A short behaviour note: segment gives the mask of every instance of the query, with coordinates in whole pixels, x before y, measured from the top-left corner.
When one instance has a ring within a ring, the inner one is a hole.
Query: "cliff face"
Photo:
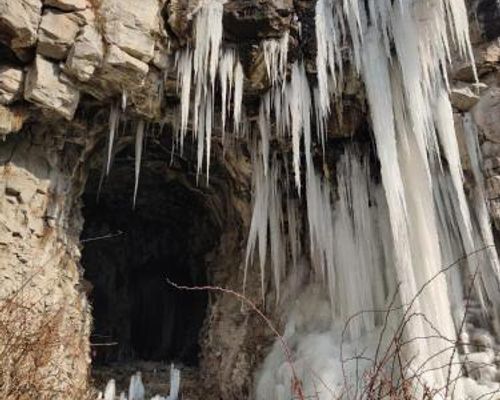
[[[218,118],[214,123],[210,184],[196,174],[196,144],[187,142],[182,156],[178,151],[178,133],[182,103],[182,49],[195,47],[194,25],[200,6],[196,0],[123,0],[0,0],[0,137],[0,280],[0,299],[21,296],[23,305],[29,308],[27,324],[55,312],[63,316],[57,326],[62,339],[42,370],[46,377],[56,377],[63,399],[78,397],[86,384],[91,361],[90,345],[92,320],[88,296],[92,296],[92,284],[113,290],[109,281],[88,283],[80,259],[87,240],[115,232],[125,226],[115,221],[85,229],[84,242],[80,237],[84,224],[83,201],[91,214],[120,212],[121,218],[128,219],[119,207],[132,208],[134,179],[133,147],[139,124],[145,124],[147,137],[142,155],[143,186],[139,185],[136,208],[145,220],[168,226],[180,226],[181,214],[189,215],[192,227],[158,233],[167,242],[194,248],[197,258],[185,268],[206,268],[206,279],[190,281],[240,290],[244,277],[244,250],[251,221],[252,167],[250,157],[251,140],[237,138],[223,139],[224,128]],[[272,80],[262,42],[279,39],[289,31],[288,58],[284,70],[290,75],[291,64],[301,56],[307,76],[314,81],[316,72],[316,49],[314,2],[295,0],[231,0],[224,3],[222,44],[237,53],[243,74],[242,101],[249,124],[258,124],[259,97],[271,88]],[[472,66],[457,59],[450,68],[450,94],[458,133],[474,128],[481,147],[489,209],[497,230],[500,226],[500,8],[497,0],[472,0],[468,3],[475,59],[480,83],[475,82]],[[260,319],[229,295],[209,295],[200,341],[201,394],[207,398],[235,399],[248,398],[254,374],[272,337]],[[363,87],[353,65],[345,63],[342,102],[334,102],[327,126],[325,170],[346,141],[369,142],[370,121]],[[255,267],[246,276],[246,295],[262,307],[259,271]],[[147,239],[133,251],[162,255]],[[473,176],[472,162],[463,150],[462,159],[466,180]],[[278,138],[270,146],[291,153],[289,145]],[[99,248],[90,257],[94,274],[98,274]],[[107,176],[101,169],[112,160],[118,171]],[[217,91],[216,114],[226,112]],[[172,184],[172,193],[161,195],[158,187]],[[277,313],[271,296],[266,305],[270,314]],[[101,194],[106,212],[92,201]],[[115,316],[117,329],[130,329]],[[114,139],[109,133],[111,124],[118,124]],[[167,257],[185,257],[186,248]],[[272,318],[280,325],[279,314]],[[118,254],[106,255],[116,260]]]

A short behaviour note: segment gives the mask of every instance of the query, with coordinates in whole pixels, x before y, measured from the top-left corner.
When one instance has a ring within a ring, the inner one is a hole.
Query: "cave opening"
[[[207,257],[214,249],[220,237],[220,228],[203,190],[199,189],[187,174],[173,171],[168,162],[145,154],[141,171],[140,188],[135,209],[131,209],[134,184],[134,166],[132,150],[129,146],[116,155],[111,173],[100,190],[100,170],[91,171],[85,190],[82,196],[84,224],[82,236],[84,277],[89,286],[88,295],[92,307],[93,323],[91,336],[93,366],[102,366],[136,361],[175,362],[197,367],[200,350],[200,333],[207,313],[208,293],[199,291],[182,291],[168,284],[167,278],[180,285],[199,286],[208,283]]]

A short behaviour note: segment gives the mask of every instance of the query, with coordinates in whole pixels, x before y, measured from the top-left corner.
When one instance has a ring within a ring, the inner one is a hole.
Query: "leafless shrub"
[[[9,296],[0,299],[0,398],[4,400],[61,399],[89,400],[96,397],[85,387],[79,387],[73,382],[67,382],[63,374],[59,374],[60,369],[56,362],[55,353],[65,347],[65,339],[62,333],[61,325],[63,321],[64,309],[40,311],[41,300],[28,304],[18,291]]]

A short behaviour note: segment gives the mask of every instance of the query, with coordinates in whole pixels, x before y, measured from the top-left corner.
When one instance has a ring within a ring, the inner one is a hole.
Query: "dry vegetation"
[[[27,306],[23,305],[21,290],[14,293],[8,297],[0,299],[0,399],[5,400],[23,400],[68,399],[89,400],[96,397],[86,388],[75,387],[71,382],[64,382],[64,378],[58,374],[59,368],[55,365],[53,356],[65,343],[60,327],[63,316],[63,310],[42,312],[34,311],[41,302]]]

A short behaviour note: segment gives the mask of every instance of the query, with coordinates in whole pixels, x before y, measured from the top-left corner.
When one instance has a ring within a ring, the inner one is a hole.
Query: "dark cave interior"
[[[127,147],[117,154],[110,174],[99,193],[100,171],[91,171],[83,197],[84,230],[82,234],[84,278],[90,283],[89,299],[92,306],[93,324],[91,337],[93,365],[101,365],[138,360],[180,362],[187,365],[197,366],[200,349],[199,340],[207,309],[208,296],[206,292],[182,291],[169,285],[166,278],[180,285],[192,286],[207,284],[207,268],[206,257],[215,247],[220,237],[220,230],[201,190],[187,183],[189,179],[171,173],[165,161],[144,158],[136,207],[132,210],[132,197],[134,182],[134,164],[131,149]]]

